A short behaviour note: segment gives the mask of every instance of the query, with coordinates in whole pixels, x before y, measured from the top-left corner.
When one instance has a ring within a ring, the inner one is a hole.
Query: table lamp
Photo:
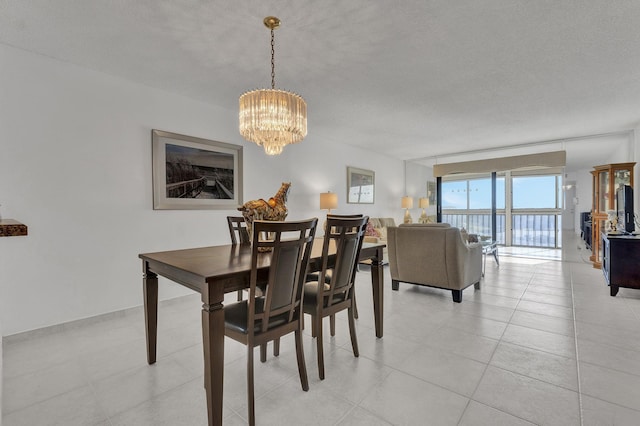
[[[336,209],[338,202],[337,193],[325,192],[327,193],[320,193],[320,209],[324,210],[328,210],[327,214],[331,214],[331,209]]]
[[[405,209],[404,222],[405,224],[409,224],[413,222],[412,218],[410,214],[409,209],[413,208],[413,198],[409,196],[403,196],[401,202],[401,207]]]
[[[429,199],[427,198],[420,198],[420,200],[418,200],[418,206],[422,209],[422,213],[418,219],[418,223],[429,223],[429,218],[425,209],[429,208]]]

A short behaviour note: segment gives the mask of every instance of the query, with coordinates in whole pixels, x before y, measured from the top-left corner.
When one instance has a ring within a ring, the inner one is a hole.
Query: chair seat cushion
[[[318,282],[316,281],[306,282],[304,289],[304,301],[305,311],[309,311],[309,309],[313,308],[317,305],[318,289]],[[336,302],[343,301],[345,297],[345,293],[338,293],[334,295],[334,303]],[[325,283],[324,288],[325,292],[330,290],[330,285]],[[325,296],[325,297],[329,294],[326,294]]]
[[[320,272],[314,272],[306,275],[305,282],[319,281]],[[332,274],[332,270],[327,270],[325,276],[325,283],[330,284]]]
[[[230,304],[224,307],[225,315],[225,327],[231,330],[242,333],[248,333],[248,327],[247,323],[248,315],[248,304],[247,299],[239,302]],[[273,318],[272,318],[269,324],[270,329],[286,323],[289,315],[286,313]],[[264,297],[256,297],[256,313],[262,313],[264,308]],[[254,326],[254,334],[258,334],[261,332],[262,324],[262,320],[256,320]]]

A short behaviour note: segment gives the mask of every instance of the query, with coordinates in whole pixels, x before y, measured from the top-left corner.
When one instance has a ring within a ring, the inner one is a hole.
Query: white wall
[[[567,179],[572,180],[576,180],[576,195],[579,200],[579,204],[575,206],[575,231],[580,234],[580,212],[591,211],[592,205],[592,197],[593,185],[591,172],[594,168],[588,168],[574,171],[569,173]],[[640,145],[640,140],[637,140],[638,130],[630,133],[626,150],[614,150],[608,158],[604,159],[597,164],[593,164],[593,166],[615,163],[635,162],[640,163],[640,159],[635,156],[634,152],[638,152],[638,148],[633,147]],[[638,169],[639,165],[637,164],[634,171],[635,179],[634,186],[638,188]],[[634,192],[636,199],[634,205],[637,206],[638,190]]]
[[[225,215],[238,213],[229,210],[152,211],[151,128],[244,145],[244,199],[267,198],[276,192],[282,181],[292,181],[288,206],[291,220],[322,215],[318,208],[318,193],[330,190],[339,196],[338,213],[361,212],[368,215],[402,217],[399,201],[404,187],[402,161],[330,141],[314,131],[312,115],[309,122],[309,136],[300,144],[290,147],[280,157],[267,157],[260,148],[242,140],[237,131],[237,99],[220,100],[222,107],[203,103],[19,50],[0,45],[0,200],[3,216],[21,221],[30,227],[28,237],[0,238],[0,318],[3,334],[7,335],[135,306],[142,304],[141,269],[138,253],[228,243]],[[376,174],[375,205],[349,205],[345,203],[347,165],[374,170]],[[186,290],[162,280],[161,299],[184,294]]]

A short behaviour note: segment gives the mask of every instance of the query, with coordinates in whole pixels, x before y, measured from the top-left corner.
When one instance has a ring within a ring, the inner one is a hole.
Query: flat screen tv
[[[617,190],[616,196],[618,219],[620,230],[626,233],[633,233],[635,229],[633,195],[633,188],[628,185],[624,185]]]

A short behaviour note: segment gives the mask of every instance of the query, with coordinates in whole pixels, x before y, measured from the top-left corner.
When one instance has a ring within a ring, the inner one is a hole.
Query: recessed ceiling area
[[[403,1],[333,0],[249,0],[237,2],[218,0],[139,0],[131,2],[90,0],[4,0],[0,6],[0,43],[234,110],[238,109],[238,97],[247,90],[270,86],[270,39],[262,20],[266,15],[277,15],[283,23],[276,33],[276,87],[301,94],[308,101],[308,143],[328,142],[353,145],[401,159],[416,159],[483,150],[548,141],[566,141],[568,169],[588,168],[601,162],[628,141],[628,133],[640,122],[640,1],[570,0],[559,2],[516,0]],[[600,134],[614,135],[604,141],[589,137],[576,144],[577,138]]]
[[[484,149],[472,151],[464,151],[409,160],[415,163],[429,167],[439,164],[445,164],[525,155],[559,151],[566,151],[566,170],[571,171],[590,169],[594,166],[611,162],[624,162],[630,152],[632,144],[632,133],[625,131],[602,135],[593,135],[589,137],[572,138],[561,140],[545,141],[505,147]]]

